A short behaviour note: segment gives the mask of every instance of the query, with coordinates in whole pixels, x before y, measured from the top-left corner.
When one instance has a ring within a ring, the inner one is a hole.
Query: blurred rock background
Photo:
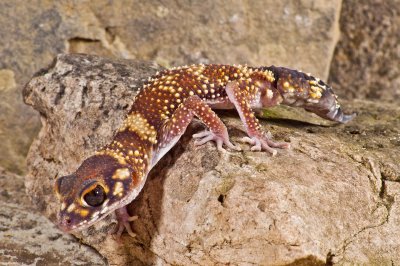
[[[40,116],[22,102],[21,89],[35,72],[49,64],[58,53],[86,53],[118,58],[152,60],[165,67],[195,63],[246,63],[250,65],[277,65],[304,70],[329,81],[342,99],[368,99],[373,101],[398,103],[400,99],[400,0],[334,1],[309,0],[257,1],[179,1],[169,0],[133,1],[123,0],[119,1],[105,0],[88,1],[14,0],[16,1],[0,1],[0,166],[11,172],[21,175],[26,172],[25,158],[30,145],[40,128]]]

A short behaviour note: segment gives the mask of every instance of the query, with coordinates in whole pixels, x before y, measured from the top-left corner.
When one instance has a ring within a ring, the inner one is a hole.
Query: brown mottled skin
[[[343,123],[352,119],[356,114],[344,115],[331,88],[320,80],[299,71],[278,67],[257,67],[218,65],[193,65],[163,71],[150,78],[135,98],[132,108],[111,143],[85,160],[75,173],[57,179],[55,188],[61,203],[58,225],[65,231],[84,229],[115,210],[119,223],[116,229],[118,236],[126,229],[130,235],[134,236],[129,223],[137,217],[128,215],[126,207],[138,194],[144,185],[148,173],[158,161],[179,139],[194,116],[200,119],[209,130],[193,135],[197,139],[195,144],[200,145],[210,141],[215,141],[219,150],[223,151],[222,145],[234,150],[241,150],[231,143],[225,126],[212,109],[237,109],[248,136],[242,140],[253,145],[251,149],[258,151],[265,150],[273,155],[277,154],[275,148],[287,148],[290,144],[273,142],[263,130],[254,114],[255,109],[282,104],[303,108],[326,119]]]

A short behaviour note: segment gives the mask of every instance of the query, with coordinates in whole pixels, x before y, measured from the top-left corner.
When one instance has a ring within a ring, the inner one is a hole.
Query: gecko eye
[[[105,200],[106,198],[106,194],[103,187],[99,185],[97,185],[91,190],[90,190],[85,194],[83,196],[84,201],[90,206],[93,207],[97,207],[101,205]]]

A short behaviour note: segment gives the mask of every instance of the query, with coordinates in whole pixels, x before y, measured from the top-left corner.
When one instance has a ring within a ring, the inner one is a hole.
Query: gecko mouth
[[[89,220],[84,220],[78,223],[74,223],[74,221],[73,217],[66,215],[60,215],[58,219],[56,224],[58,228],[62,230],[63,232],[68,233],[75,231],[80,231],[85,229],[89,227],[98,221],[101,220],[106,217],[109,213],[104,214],[106,215],[99,215]]]
[[[58,215],[58,218],[56,224],[62,231],[66,233],[70,233],[76,231],[80,231],[86,229],[97,222],[103,219],[113,212],[121,205],[126,205],[126,199],[116,202],[109,207],[103,206],[101,210],[97,210],[97,211],[93,213],[89,219],[82,220],[82,216],[75,213],[69,213],[61,211]],[[103,204],[104,206],[110,201],[106,200]]]

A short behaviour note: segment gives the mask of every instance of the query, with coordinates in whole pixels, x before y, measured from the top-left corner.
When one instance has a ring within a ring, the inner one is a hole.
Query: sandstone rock
[[[27,111],[27,106],[23,104],[22,97],[19,91],[17,91],[13,86],[13,82],[11,79],[9,82],[5,81],[4,85],[12,87],[4,87],[3,91],[0,90],[0,151],[0,165],[10,171],[21,174],[26,170],[26,166],[25,159],[32,141],[32,138],[37,135],[40,125],[37,115],[32,115],[32,111]]]
[[[0,69],[0,91],[4,91],[12,89],[14,89],[16,86],[14,75],[14,72],[8,69]]]
[[[55,226],[39,213],[37,212],[25,193],[24,181],[23,177],[7,172],[0,167],[0,185],[1,189],[0,196],[0,265],[105,265],[105,262],[100,255],[91,248],[80,244],[74,237],[63,234]]]
[[[400,1],[396,0],[392,1],[372,0],[366,1],[343,1],[342,11],[340,17],[340,24],[341,36],[335,51],[330,72],[330,81],[338,91],[340,96],[350,99],[355,98],[367,98],[373,100],[389,100],[395,102],[400,102],[400,70],[399,66],[400,58]]]
[[[81,241],[93,247],[113,265],[290,265],[361,264],[400,265],[399,194],[400,169],[399,162],[400,107],[394,105],[360,101],[343,105],[348,111],[355,110],[360,114],[351,124],[329,127],[288,120],[263,121],[263,126],[269,128],[277,140],[291,141],[292,149],[280,151],[275,158],[263,153],[252,152],[243,144],[243,152],[218,153],[213,143],[195,148],[190,135],[202,127],[194,122],[177,146],[162,159],[151,173],[142,193],[129,206],[129,211],[141,217],[133,226],[138,236],[135,240],[125,234],[119,244],[106,233],[114,219],[113,214],[84,232],[75,234]],[[58,207],[51,189],[54,178],[72,172],[84,158],[109,141],[128,109],[142,77],[153,74],[155,70],[151,65],[133,61],[117,61],[82,55],[60,55],[49,68],[37,74],[24,89],[25,101],[42,115],[43,128],[30,150],[28,161],[29,171],[25,184],[33,201],[46,216],[53,220]],[[235,113],[224,112],[220,115],[228,127],[234,142],[244,135],[243,127]]]
[[[15,172],[23,172],[25,168],[22,159],[27,153],[27,148],[38,131],[39,119],[32,111],[21,104],[20,97],[21,88],[36,71],[49,63],[56,54],[63,52],[96,54],[110,57],[152,60],[166,66],[205,62],[232,63],[248,63],[254,65],[285,65],[311,72],[326,79],[332,54],[338,35],[337,28],[341,0],[328,1],[252,1],[245,4],[241,1],[236,0],[228,4],[218,1],[182,2],[170,1],[134,1],[128,0],[111,2],[107,0],[93,1],[49,1],[33,0],[28,3],[22,0],[0,2],[0,35],[4,41],[0,43],[0,69],[10,69],[15,75],[16,86],[11,93],[5,94],[0,88],[0,128],[8,128],[0,136],[0,143],[9,143],[0,147],[3,155],[0,159],[0,164]],[[8,109],[8,116],[1,116]]]

